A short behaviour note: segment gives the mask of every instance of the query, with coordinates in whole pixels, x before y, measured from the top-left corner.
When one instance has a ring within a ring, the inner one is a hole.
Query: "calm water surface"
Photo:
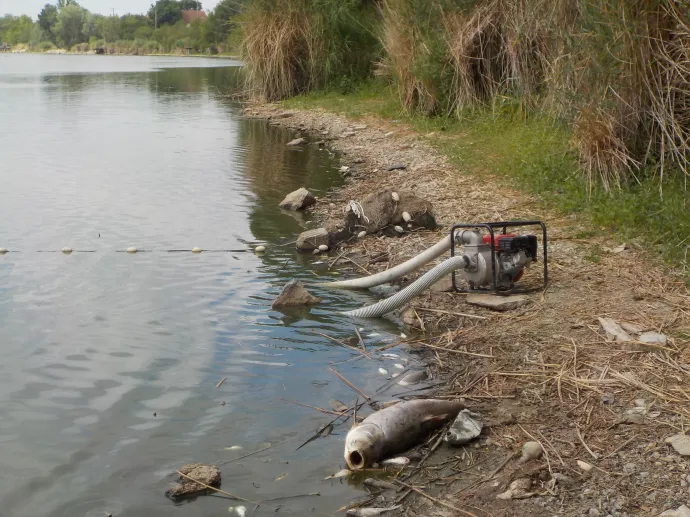
[[[227,515],[231,500],[208,496],[177,507],[163,496],[175,469],[188,461],[221,465],[224,490],[255,500],[319,491],[322,496],[265,503],[256,514],[298,515],[327,515],[361,493],[349,484],[322,480],[341,468],[344,428],[295,452],[297,446],[331,418],[281,400],[281,396],[325,408],[332,397],[351,403],[355,397],[328,369],[329,362],[347,360],[352,354],[315,333],[320,332],[341,338],[352,334],[353,325],[332,313],[366,302],[365,295],[314,290],[326,301],[309,312],[285,314],[271,310],[270,303],[288,278],[333,278],[319,257],[296,255],[291,245],[281,246],[312,223],[303,217],[276,208],[285,193],[304,185],[320,194],[337,185],[336,159],[314,148],[290,149],[284,145],[294,135],[260,121],[241,120],[236,106],[219,94],[238,82],[236,62],[219,60],[132,57],[0,55],[0,245],[13,251],[0,258],[0,465],[0,514],[11,516],[118,516]],[[337,365],[341,372],[365,390],[373,391],[386,380],[376,372],[381,363],[354,361]],[[376,321],[364,330],[371,346],[385,341],[396,329]],[[287,439],[287,443],[238,462],[224,463],[238,456]],[[196,247],[233,252],[169,253],[164,250]],[[265,242],[269,251],[262,257],[245,251]],[[131,246],[151,252],[131,255],[117,251]],[[91,252],[59,253],[62,246]]]

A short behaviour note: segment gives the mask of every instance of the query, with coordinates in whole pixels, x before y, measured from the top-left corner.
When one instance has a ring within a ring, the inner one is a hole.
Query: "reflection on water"
[[[3,514],[22,516],[170,515],[174,507],[163,495],[174,470],[187,461],[222,464],[223,488],[253,500],[319,491],[323,497],[283,501],[282,513],[332,512],[358,493],[345,483],[322,481],[341,467],[344,428],[295,452],[295,448],[328,418],[280,399],[287,398],[326,408],[331,397],[353,402],[354,396],[328,370],[328,362],[351,358],[350,352],[329,342],[316,332],[342,337],[352,332],[352,324],[334,314],[364,301],[366,295],[315,290],[326,302],[306,312],[284,313],[270,310],[270,303],[288,278],[332,278],[320,257],[298,256],[286,242],[310,223],[308,216],[284,213],[276,206],[285,193],[304,185],[321,194],[337,184],[336,166],[329,154],[311,147],[291,149],[284,145],[293,135],[261,122],[240,120],[236,108],[220,93],[239,81],[237,71],[221,60],[125,57],[0,55],[0,180],[4,194],[0,209],[0,246],[19,251],[0,257],[0,340],[5,358],[0,365],[0,462],[13,468],[0,470],[0,500]],[[373,392],[384,380],[376,373],[379,363],[353,360],[337,367],[363,389]],[[222,515],[231,503],[219,497],[205,497],[185,507],[195,515]],[[167,253],[162,250],[184,248],[249,250],[255,242],[266,242],[268,253]],[[372,346],[392,329],[379,321],[364,331],[380,334],[368,341]],[[236,463],[231,458],[287,439],[285,443]],[[65,246],[94,253],[41,253]],[[115,252],[131,246],[153,251],[134,255]],[[273,515],[278,503],[262,506],[256,514]]]

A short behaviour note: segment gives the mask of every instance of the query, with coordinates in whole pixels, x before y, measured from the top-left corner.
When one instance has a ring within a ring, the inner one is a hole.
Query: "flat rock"
[[[324,228],[316,228],[318,229],[309,230],[304,232],[299,235],[296,244],[297,249],[301,251],[312,251],[322,245],[329,245],[329,232]]]
[[[444,441],[449,444],[457,446],[466,444],[478,437],[481,433],[483,426],[482,422],[473,418],[473,416],[469,410],[465,409],[460,412],[452,424],[444,437]]]
[[[277,299],[272,303],[272,308],[293,307],[315,305],[321,302],[321,298],[311,295],[299,280],[293,279],[286,284]]]
[[[406,165],[402,164],[394,164],[388,168],[388,171],[403,170],[407,169]]]
[[[502,296],[487,294],[469,294],[466,299],[466,302],[470,304],[498,311],[503,311],[514,310],[527,304],[531,301],[527,296],[521,295],[516,295]]]
[[[602,328],[610,340],[618,342],[629,342],[633,340],[618,323],[614,320],[610,318],[603,318],[599,317],[598,320]]]
[[[421,324],[419,319],[415,310],[411,308],[407,308],[402,312],[400,316],[403,323],[405,325],[412,328],[421,328]]]
[[[306,142],[307,142],[305,138],[296,138],[287,143],[287,146],[297,146],[306,144]]]
[[[283,201],[279,205],[281,208],[295,211],[302,210],[315,204],[317,199],[305,188],[303,187],[287,195]]]
[[[673,447],[676,452],[683,456],[690,456],[690,436],[680,434],[679,434],[666,438],[665,442],[669,444]]]
[[[221,475],[220,471],[217,467],[199,464],[187,464],[179,469],[179,472],[193,479],[211,487],[218,488],[221,483]],[[166,496],[174,500],[201,495],[208,493],[209,489],[182,476],[177,480],[178,484],[165,492]]]
[[[659,517],[690,517],[690,509],[685,505],[681,505],[678,509],[674,510],[668,510],[660,514],[659,513]]]

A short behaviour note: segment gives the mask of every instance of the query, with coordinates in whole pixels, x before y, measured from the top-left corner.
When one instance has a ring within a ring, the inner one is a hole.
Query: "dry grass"
[[[245,38],[243,44],[244,59],[247,64],[247,80],[250,87],[260,98],[271,101],[284,98],[302,91],[306,91],[311,85],[314,48],[311,38],[309,19],[305,12],[297,8],[288,1],[284,10],[258,11],[249,16],[244,27]]]
[[[437,111],[438,103],[438,96],[435,84],[415,73],[413,69],[416,60],[428,59],[429,49],[421,38],[410,9],[410,2],[406,0],[384,0],[381,8],[383,29],[382,41],[386,54],[383,64],[385,68],[393,77],[398,88],[401,103],[408,111],[417,111],[430,115]]]

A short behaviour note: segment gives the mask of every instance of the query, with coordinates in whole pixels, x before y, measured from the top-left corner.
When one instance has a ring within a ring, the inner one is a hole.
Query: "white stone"
[[[690,509],[686,505],[682,505],[682,506],[675,510],[668,510],[660,514],[659,517],[690,517]]]
[[[398,193],[397,192],[393,192],[392,191],[391,196],[394,202],[398,202],[400,201],[400,197]]]
[[[400,226],[396,226],[398,225],[394,226],[395,231],[402,234],[403,232],[404,234],[404,229]]]
[[[403,212],[402,215],[403,220],[408,223],[412,220],[412,219],[411,215],[407,212]]]
[[[360,233],[359,231],[358,238],[361,238],[359,239],[366,237],[367,233],[366,231],[361,231]]]
[[[328,251],[329,249],[328,245],[324,244],[322,244],[318,247],[319,251],[324,252]]]
[[[645,332],[639,336],[639,341],[644,342],[642,343],[664,346],[667,344],[667,337],[663,334],[655,332]]]
[[[540,458],[543,453],[543,449],[540,443],[535,441],[528,441],[523,445],[522,450],[522,454],[520,460],[521,463],[523,463],[536,459]]]
[[[378,370],[380,374],[384,375],[388,375],[388,371],[387,370],[383,368],[379,368]]]
[[[257,253],[261,253],[265,252],[266,248],[265,246],[261,245],[257,246],[256,246],[254,250]]]
[[[593,466],[590,464],[581,460],[577,460],[577,463],[581,470],[587,472],[592,470]]]
[[[672,446],[676,452],[683,456],[690,456],[690,436],[682,434],[677,434],[666,439],[665,442],[672,445]]]

